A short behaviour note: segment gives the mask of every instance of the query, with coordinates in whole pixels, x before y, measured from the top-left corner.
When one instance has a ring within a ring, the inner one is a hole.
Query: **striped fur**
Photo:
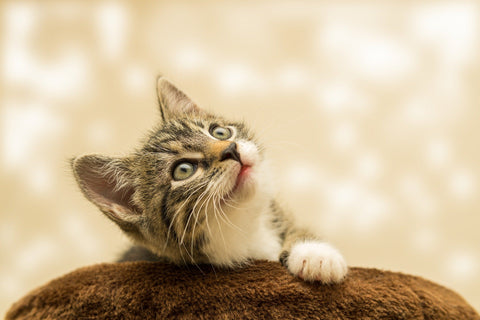
[[[148,134],[141,147],[126,157],[108,157],[97,155],[89,155],[78,157],[72,160],[74,174],[84,195],[121,228],[138,245],[149,250],[156,256],[177,264],[206,263],[230,267],[240,265],[252,259],[279,260],[288,267],[290,253],[309,241],[318,242],[318,238],[307,231],[295,227],[294,219],[283,210],[275,200],[268,163],[264,158],[263,148],[244,123],[230,121],[202,110],[182,92],[165,79],[159,79],[157,91],[161,114],[161,123]],[[183,158],[195,163],[196,172],[188,179],[176,181],[172,176],[174,168]],[[216,127],[227,128],[233,135],[226,140],[216,139],[211,130]],[[225,157],[225,152],[234,143],[240,159]],[[341,280],[346,272],[346,264],[343,271],[333,282]],[[303,258],[301,249],[294,255]],[[294,273],[299,276],[307,267]],[[310,280],[324,280],[317,277]]]

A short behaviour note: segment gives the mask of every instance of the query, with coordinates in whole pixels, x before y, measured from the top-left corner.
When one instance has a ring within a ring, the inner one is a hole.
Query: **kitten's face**
[[[262,158],[259,145],[255,141],[253,135],[242,123],[230,122],[214,116],[193,117],[182,117],[171,119],[152,132],[142,149],[136,153],[139,164],[146,155],[154,161],[149,164],[138,165],[139,174],[148,180],[143,182],[144,185],[155,185],[169,189],[171,193],[178,195],[176,199],[185,199],[179,195],[194,194],[205,191],[205,199],[210,195],[223,201],[233,200],[240,201],[245,201],[253,195],[257,182],[256,169]],[[151,175],[152,171],[157,174]]]
[[[209,238],[209,227],[219,219],[228,219],[228,215],[232,208],[241,206],[254,198],[259,182],[258,171],[263,158],[260,148],[247,128],[241,123],[229,122],[217,117],[205,116],[195,118],[183,117],[171,119],[151,134],[144,146],[135,156],[137,163],[134,167],[135,174],[138,178],[137,199],[143,202],[146,217],[154,230],[149,233],[152,242],[161,243],[168,249],[178,250],[179,245],[184,245],[191,250],[190,255],[198,254],[201,248]],[[160,239],[157,235],[165,235],[165,239]]]
[[[147,138],[142,148],[127,158],[110,158],[98,156],[85,156],[73,160],[74,172],[84,194],[134,239],[158,254],[167,256],[177,263],[207,260],[201,249],[208,243],[212,224],[228,221],[229,213],[255,199],[260,194],[263,154],[259,145],[252,134],[243,123],[231,122],[202,111],[181,92],[169,83],[159,82],[159,96],[163,121]]]

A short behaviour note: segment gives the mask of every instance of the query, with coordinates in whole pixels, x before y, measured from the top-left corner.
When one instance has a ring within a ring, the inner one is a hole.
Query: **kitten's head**
[[[74,175],[84,195],[134,240],[160,255],[164,255],[179,263],[187,261],[202,261],[204,257],[203,248],[209,241],[211,223],[228,220],[228,214],[263,197],[265,192],[262,182],[264,167],[262,150],[249,129],[242,123],[229,121],[202,110],[182,92],[165,79],[160,78],[157,83],[157,93],[161,114],[161,123],[149,134],[141,148],[127,157],[110,157],[98,155],[89,155],[78,157],[72,160]]]

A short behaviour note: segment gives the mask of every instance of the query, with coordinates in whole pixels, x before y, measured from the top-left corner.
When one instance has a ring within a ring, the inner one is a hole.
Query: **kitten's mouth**
[[[222,202],[228,201],[229,200],[238,192],[242,189],[249,178],[252,170],[252,166],[250,165],[246,165],[242,164],[239,171],[238,172],[235,183],[233,187],[223,199]]]
[[[238,174],[235,185],[232,191],[234,192],[244,184],[246,179],[248,178],[252,169],[253,168],[249,165],[242,165]]]
[[[223,197],[225,201],[235,199],[236,203],[246,201],[255,193],[257,182],[257,164],[259,161],[259,156],[257,147],[253,144],[249,142],[239,142],[238,155],[238,159],[231,158],[231,163],[228,168],[228,172],[225,183],[230,186],[227,187],[225,196]]]

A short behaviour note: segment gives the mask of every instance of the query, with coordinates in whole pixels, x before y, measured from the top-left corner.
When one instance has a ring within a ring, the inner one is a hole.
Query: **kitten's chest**
[[[230,266],[245,262],[251,259],[264,259],[273,261],[278,260],[281,245],[279,237],[272,227],[267,214],[263,212],[257,212],[246,210],[234,212],[227,217],[210,219],[210,235],[209,242],[204,251],[205,255],[209,258],[210,262],[217,265]]]

